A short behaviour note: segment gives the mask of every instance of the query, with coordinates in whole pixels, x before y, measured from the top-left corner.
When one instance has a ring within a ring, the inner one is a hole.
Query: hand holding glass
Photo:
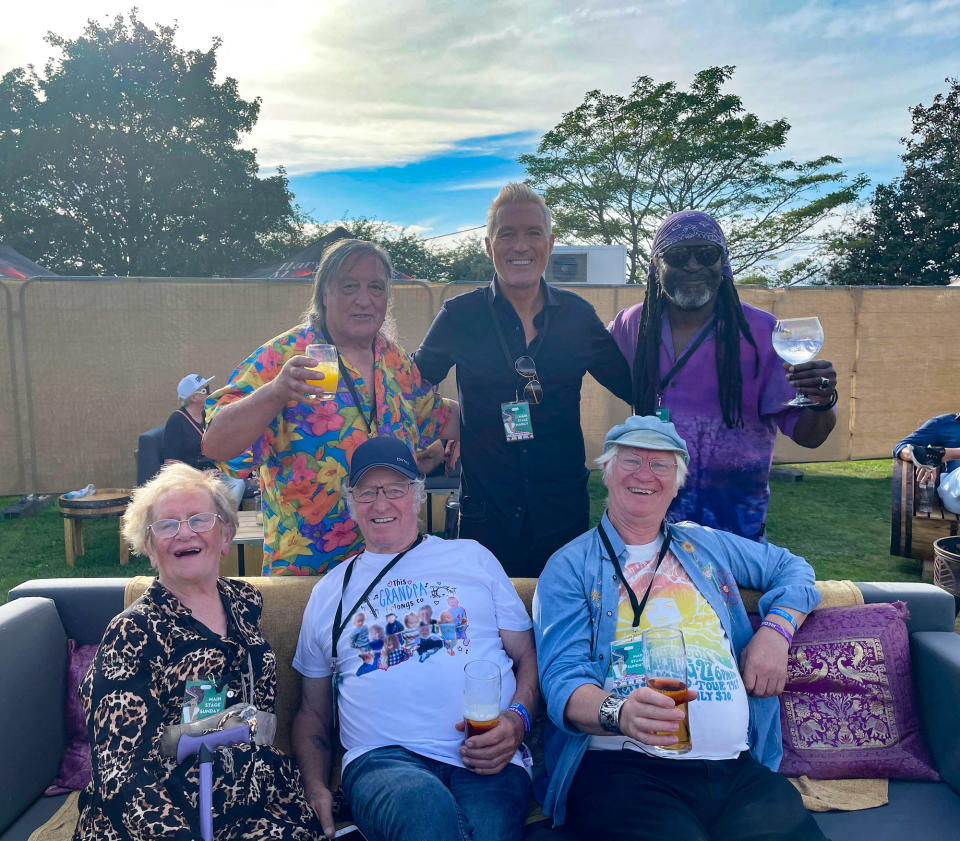
[[[682,631],[672,628],[653,628],[643,632],[642,639],[645,680],[646,686],[671,699],[684,714],[677,731],[661,731],[656,735],[676,735],[679,742],[669,745],[648,746],[657,754],[668,756],[690,752],[691,746],[688,705],[686,700],[688,688],[687,679],[687,659]]]
[[[477,736],[497,726],[499,719],[501,696],[501,673],[496,663],[485,660],[474,660],[466,664],[464,671],[463,698],[463,711],[465,722],[466,737]]]
[[[817,316],[778,320],[772,333],[772,344],[775,351],[782,359],[792,365],[796,365],[812,360],[822,348],[824,336],[822,327]],[[798,391],[796,397],[784,405],[801,407],[819,405]]]
[[[305,355],[316,361],[317,364],[307,369],[318,371],[323,374],[323,380],[306,380],[307,385],[320,389],[317,394],[311,395],[313,399],[320,399],[329,400],[335,397],[339,379],[339,370],[337,349],[334,345],[324,344],[311,344],[306,348]]]

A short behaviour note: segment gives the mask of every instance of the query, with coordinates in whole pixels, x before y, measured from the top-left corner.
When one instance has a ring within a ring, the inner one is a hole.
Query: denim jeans
[[[370,751],[349,763],[343,775],[342,786],[353,812],[355,822],[368,841],[517,841],[521,839],[530,791],[529,777],[524,769],[511,764],[495,775],[479,775],[469,770],[418,755],[399,746],[388,746]]]

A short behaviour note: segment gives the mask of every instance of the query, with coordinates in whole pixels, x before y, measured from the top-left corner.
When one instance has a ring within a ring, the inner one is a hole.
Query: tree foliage
[[[901,177],[886,185],[878,185],[871,199],[869,212],[832,244],[837,257],[828,277],[833,283],[897,285],[941,285],[960,275],[960,80],[947,78],[947,94],[937,93],[929,107],[920,104],[911,109],[912,127],[911,137],[902,138],[904,171]]]
[[[226,275],[274,259],[299,243],[300,220],[284,171],[259,179],[255,152],[240,148],[241,137],[251,130],[259,116],[260,100],[244,101],[233,78],[216,81],[218,39],[207,51],[178,49],[174,41],[176,27],[143,25],[135,10],[105,26],[90,20],[81,36],[72,40],[50,33],[45,39],[61,52],[39,74],[32,67],[12,69],[0,79],[0,238],[56,271],[68,274],[171,275]]]
[[[480,237],[470,237],[450,247],[432,244],[407,228],[399,227],[382,220],[366,217],[358,217],[338,222],[328,222],[316,226],[315,234],[322,236],[342,224],[356,238],[375,242],[386,250],[397,270],[416,279],[437,282],[451,281],[485,283],[491,279],[493,271],[492,262],[486,254]]]
[[[769,155],[784,147],[790,126],[785,119],[765,122],[745,110],[740,97],[721,90],[735,72],[733,66],[711,67],[696,74],[688,91],[680,90],[674,82],[656,83],[648,76],[639,76],[626,97],[594,90],[541,139],[536,154],[522,155],[518,161],[527,168],[529,184],[544,191],[558,235],[591,244],[626,244],[631,281],[644,279],[650,244],[657,225],[669,214],[684,209],[700,209],[720,219],[727,233],[734,272],[759,268],[812,239],[811,231],[836,208],[854,200],[867,182],[862,176],[850,179],[838,169],[839,159],[828,155],[807,162],[771,161]]]

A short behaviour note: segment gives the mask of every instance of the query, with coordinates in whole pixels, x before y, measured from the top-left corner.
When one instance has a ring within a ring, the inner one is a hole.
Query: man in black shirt
[[[550,554],[588,528],[589,505],[584,443],[580,422],[580,395],[583,376],[587,371],[623,401],[631,400],[630,370],[591,305],[575,294],[549,286],[542,278],[553,246],[550,215],[542,198],[524,184],[507,184],[488,208],[486,245],[497,272],[491,285],[446,301],[413,358],[425,379],[438,384],[455,364],[460,408],[462,473],[460,537],[475,539],[491,550],[511,576],[538,576]]]

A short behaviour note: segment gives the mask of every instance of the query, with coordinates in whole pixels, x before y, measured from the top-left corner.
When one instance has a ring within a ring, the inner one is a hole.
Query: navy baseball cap
[[[689,454],[684,440],[679,436],[673,423],[661,420],[655,416],[630,416],[626,421],[611,428],[605,437],[603,451],[605,452],[612,446],[624,446],[652,450],[674,451],[680,453],[685,463],[689,464]]]
[[[375,437],[367,440],[354,451],[350,466],[349,481],[350,486],[354,487],[363,475],[369,470],[376,467],[385,467],[395,470],[409,479],[414,480],[421,476],[410,447],[404,442],[392,437]]]

